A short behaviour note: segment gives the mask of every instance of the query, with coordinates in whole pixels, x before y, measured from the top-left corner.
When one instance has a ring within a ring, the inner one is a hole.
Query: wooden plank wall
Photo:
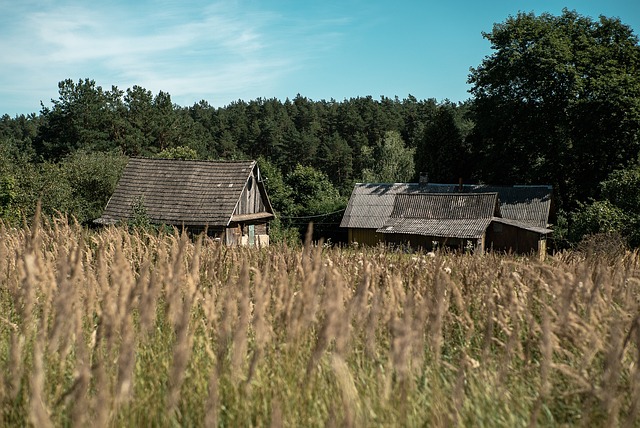
[[[253,214],[267,211],[262,199],[255,173],[252,173],[244,188],[240,198],[238,206],[235,214],[241,215],[246,214]]]

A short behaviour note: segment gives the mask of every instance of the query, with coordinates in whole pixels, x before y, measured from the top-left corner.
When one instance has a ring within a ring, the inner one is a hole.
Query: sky
[[[123,91],[136,85],[155,93],[168,91],[174,104],[188,107],[202,100],[218,108],[240,99],[246,101],[262,98],[292,99],[298,94],[315,101],[370,96],[374,98],[390,97],[463,101],[469,98],[467,79],[470,67],[477,67],[491,52],[490,44],[481,34],[507,18],[521,12],[561,14],[564,7],[595,19],[601,15],[618,18],[640,35],[640,2],[636,0],[493,1],[461,0],[229,0],[225,1],[125,0],[85,1],[81,0],[0,0],[0,116],[37,113],[58,97],[58,82],[69,78],[75,81],[89,77],[106,90],[116,86]]]

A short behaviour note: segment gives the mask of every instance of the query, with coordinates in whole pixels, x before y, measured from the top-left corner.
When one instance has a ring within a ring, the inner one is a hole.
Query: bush
[[[582,240],[577,246],[576,249],[589,257],[603,258],[609,261],[613,261],[621,259],[626,254],[629,249],[625,239],[617,232],[609,232],[607,233],[598,233],[586,236]]]

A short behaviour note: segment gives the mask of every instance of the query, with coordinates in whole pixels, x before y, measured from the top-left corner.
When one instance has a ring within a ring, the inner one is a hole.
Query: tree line
[[[60,81],[58,98],[35,114],[0,117],[0,216],[7,222],[17,222],[31,214],[38,199],[46,213],[64,212],[87,224],[101,213],[129,156],[186,157],[204,159],[259,159],[272,200],[280,215],[283,228],[326,213],[334,223],[356,182],[399,182],[416,180],[422,171],[434,182],[509,184],[552,184],[555,192],[557,241],[576,242],[586,235],[601,232],[620,232],[633,245],[640,245],[640,49],[637,35],[617,18],[600,17],[597,21],[565,9],[561,15],[523,13],[511,16],[484,35],[494,51],[469,73],[471,99],[460,104],[432,99],[359,97],[342,100],[311,100],[301,95],[283,101],[276,99],[239,100],[221,108],[202,101],[186,108],[173,103],[168,92],[153,93],[141,87],[103,89],[90,79]]]

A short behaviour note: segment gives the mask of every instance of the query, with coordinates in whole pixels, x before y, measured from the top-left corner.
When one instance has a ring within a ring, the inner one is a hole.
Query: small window
[[[495,223],[494,222],[493,227],[494,232],[499,233],[501,233],[503,229],[503,225],[500,223]]]
[[[247,185],[247,189],[250,191],[251,191],[253,183],[253,177],[249,177]]]

